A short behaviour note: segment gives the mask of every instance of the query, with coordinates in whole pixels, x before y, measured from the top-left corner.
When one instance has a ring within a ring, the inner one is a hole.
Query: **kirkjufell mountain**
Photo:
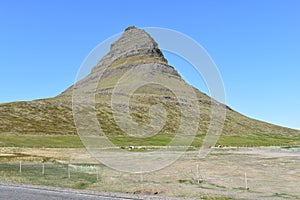
[[[187,84],[174,67],[170,66],[159,47],[159,46],[151,36],[143,30],[135,27],[128,27],[119,39],[112,44],[109,51],[96,65],[87,76],[79,81],[76,85],[81,87],[81,96],[88,95],[89,87],[96,84],[95,93],[95,109],[97,118],[102,129],[107,135],[121,135],[125,132],[119,127],[110,103],[113,95],[126,96],[127,94],[122,93],[122,89],[128,88],[134,83],[135,79],[131,80],[132,82],[122,82],[122,77],[129,72],[133,72],[142,79],[147,80],[151,80],[159,77],[175,87],[178,83],[191,88],[196,96],[196,100],[200,110],[199,126],[196,134],[205,134],[210,124],[211,118],[211,107],[219,103],[197,89]],[[55,134],[64,135],[77,133],[74,123],[72,108],[73,85],[57,96],[52,98],[29,101],[0,104],[0,133],[11,134],[35,134],[33,135]],[[189,106],[185,99],[178,99],[173,91],[167,88],[162,85],[153,83],[145,85],[137,89],[130,100],[130,115],[137,124],[144,125],[151,123],[149,115],[149,108],[153,105],[160,103],[166,111],[166,121],[161,130],[161,134],[171,134],[176,133],[181,116],[180,111],[180,106]],[[266,137],[292,138],[299,135],[300,131],[275,125],[249,118],[233,110],[224,104],[226,111],[226,119],[224,125],[222,134],[227,135],[236,135],[244,137],[251,137],[264,139]],[[117,105],[122,116],[122,101]],[[120,89],[117,94],[114,90],[117,85]],[[97,78],[99,73],[103,74],[100,80]],[[180,88],[178,88],[178,92],[184,93]],[[157,116],[158,119],[164,116]]]

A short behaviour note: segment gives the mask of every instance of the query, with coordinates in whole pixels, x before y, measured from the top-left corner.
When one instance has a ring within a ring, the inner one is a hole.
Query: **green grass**
[[[271,196],[274,197],[279,197],[289,199],[298,198],[296,197],[295,196],[284,193],[275,193]]]
[[[69,136],[47,135],[44,136],[40,135],[0,135],[0,147],[18,147],[41,148],[82,148],[83,145],[79,137],[70,135]],[[173,135],[165,134],[166,135],[160,134],[161,135],[156,135],[152,137],[144,138],[138,138],[126,136],[109,136],[110,141],[114,143],[117,146],[128,146],[132,145],[137,146],[167,146],[174,137]]]
[[[220,137],[216,145],[235,146],[251,146],[255,147],[260,146],[276,146],[291,145],[295,145],[300,144],[300,139],[298,138],[288,138],[283,136],[279,136],[275,134],[250,134],[246,136],[232,135],[225,135]]]
[[[95,183],[101,180],[97,180],[97,177],[95,171],[91,171],[88,173],[79,171],[73,168],[70,168],[70,179],[68,176],[68,168],[66,164],[48,163],[45,164],[45,172],[46,173],[42,174],[42,163],[24,163],[22,166],[22,173],[19,172],[19,163],[0,163],[0,176],[4,180],[18,183],[39,185],[52,186],[66,188],[82,189],[86,189],[90,185]]]
[[[70,135],[69,136],[49,135],[0,135],[0,147],[19,147],[40,148],[44,148],[42,147],[49,148],[81,148],[84,146],[83,145],[78,136],[74,136]]]
[[[40,148],[80,148],[84,147],[80,139],[77,135],[0,135],[0,147],[17,147]],[[253,134],[248,136],[230,135],[221,135],[216,144],[216,145],[235,146],[246,146],[250,147],[263,146],[293,146],[300,145],[300,140],[297,138],[293,139],[289,138],[286,138],[274,135],[273,137],[269,136],[272,134],[266,135]],[[109,140],[117,146],[122,147],[131,146],[129,145],[138,146],[168,146],[170,142],[174,139],[174,135],[170,134],[159,134],[154,136],[146,138],[141,138],[125,136],[109,136]],[[191,150],[193,150],[195,146],[196,148],[201,147],[205,135],[197,134],[194,139],[191,145]]]

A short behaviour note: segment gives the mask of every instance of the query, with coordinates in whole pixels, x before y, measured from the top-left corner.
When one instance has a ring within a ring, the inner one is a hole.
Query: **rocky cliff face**
[[[197,131],[200,134],[205,134],[210,124],[211,114],[211,107],[218,103],[207,96],[198,90],[188,85],[174,68],[168,64],[157,44],[151,36],[143,30],[133,27],[128,27],[119,39],[112,44],[110,50],[97,64],[92,70],[90,74],[76,84],[75,87],[80,88],[79,93],[83,98],[90,96],[91,91],[95,93],[96,110],[96,114],[100,124],[105,133],[111,135],[117,135],[124,134],[124,130],[119,127],[114,114],[121,115],[125,115],[124,108],[126,102],[116,102],[116,112],[112,106],[111,102],[116,96],[123,97],[130,96],[129,105],[131,118],[137,125],[144,126],[151,123],[151,117],[149,113],[151,106],[159,104],[167,111],[165,123],[160,131],[162,134],[166,133],[171,134],[176,132],[182,116],[180,110],[183,107],[191,107],[193,103],[188,101],[188,99],[180,98],[175,94],[185,94],[188,92],[184,88],[190,88],[195,94],[197,98],[192,101],[197,101],[200,111],[199,127]],[[66,91],[54,98],[38,100],[29,102],[19,102],[4,104],[0,105],[0,133],[41,134],[72,134],[76,133],[72,111],[72,93],[75,86],[71,86]],[[293,134],[299,134],[299,131],[281,127],[248,118],[227,107],[227,114],[223,134],[237,134],[241,135],[260,134],[279,134],[286,137],[287,132],[292,138]],[[148,84],[141,85],[130,95],[127,91],[139,82],[148,82]],[[164,113],[158,112],[156,118],[163,121]],[[198,114],[191,111],[190,116]],[[101,80],[98,79],[100,73],[102,75]],[[132,125],[129,122],[127,129]],[[123,124],[126,128],[126,120]],[[156,84],[159,80],[161,84]],[[194,120],[191,116],[189,120]]]
[[[101,69],[101,66],[106,66],[110,65],[118,60],[123,58],[141,55],[148,57],[155,58],[163,63],[167,64],[167,61],[158,47],[158,45],[150,35],[143,30],[132,26],[125,29],[125,31],[119,39],[111,45],[109,53],[104,56],[94,68],[93,72]]]

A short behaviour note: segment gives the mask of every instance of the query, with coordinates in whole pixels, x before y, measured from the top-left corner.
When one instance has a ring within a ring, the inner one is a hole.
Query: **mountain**
[[[133,127],[148,127],[147,131],[157,131],[160,125],[160,134],[175,134],[183,117],[191,124],[197,115],[190,107],[195,106],[195,101],[200,109],[200,118],[197,134],[205,134],[210,124],[212,106],[221,105],[226,109],[226,118],[222,134],[235,136],[261,138],[282,138],[292,141],[295,137],[299,139],[300,131],[275,125],[249,118],[233,110],[227,106],[222,105],[197,89],[187,84],[180,75],[168,62],[152,37],[143,30],[133,27],[128,27],[119,39],[112,44],[110,50],[97,64],[87,76],[56,97],[25,102],[16,102],[0,104],[0,133],[9,134],[32,134],[36,135],[53,134],[76,134],[72,109],[72,92],[76,90],[75,98],[83,98],[89,104],[95,97],[95,113],[103,131],[108,135],[115,136],[124,134],[124,130],[143,136],[143,133],[136,133]],[[156,104],[161,104],[154,111],[156,121],[152,127],[151,110]],[[192,95],[196,97],[192,102],[184,98],[178,98],[178,96]],[[128,121],[126,103],[130,109],[130,116],[134,122],[134,125]],[[83,110],[88,107],[78,105],[76,109],[89,114],[90,110]],[[182,107],[190,113],[188,119],[180,113]],[[145,84],[134,88],[138,81]],[[113,99],[120,99],[115,101],[112,108],[111,103]],[[193,126],[185,128],[193,130]],[[133,94],[126,93],[129,89]],[[165,124],[159,123],[166,120]],[[100,81],[98,78],[101,73]],[[166,112],[160,111],[164,109]]]

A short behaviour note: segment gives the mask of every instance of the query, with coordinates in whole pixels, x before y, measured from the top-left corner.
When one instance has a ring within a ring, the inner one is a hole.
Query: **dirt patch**
[[[144,189],[142,190],[138,190],[133,192],[133,194],[137,194],[148,195],[161,195],[166,193],[166,191],[162,190],[148,189]]]

